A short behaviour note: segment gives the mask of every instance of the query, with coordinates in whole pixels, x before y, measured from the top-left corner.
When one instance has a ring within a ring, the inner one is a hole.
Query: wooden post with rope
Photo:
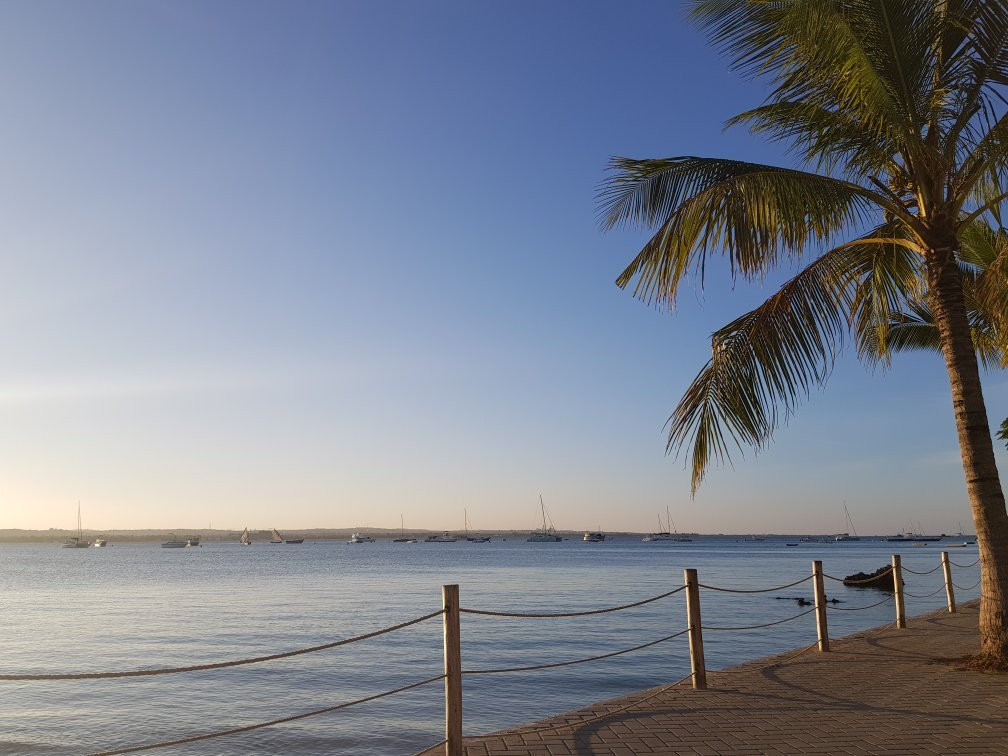
[[[956,606],[953,586],[948,552],[944,550],[941,554],[941,560],[943,569],[947,599],[948,613],[956,613]]]
[[[445,756],[462,756],[464,751],[462,740],[462,688],[460,638],[459,585],[442,585],[443,608],[445,696]]]
[[[823,572],[821,560],[813,560],[812,565],[815,601],[818,647],[819,652],[829,652],[829,642],[826,611],[826,603]]]
[[[693,689],[706,689],[707,685],[702,636],[699,591],[697,573],[696,569],[685,569],[684,573],[686,589],[689,646]]]
[[[896,623],[898,628],[906,629],[906,621],[901,564],[901,556],[895,553],[892,557],[892,567],[894,587],[894,592],[896,608]]]

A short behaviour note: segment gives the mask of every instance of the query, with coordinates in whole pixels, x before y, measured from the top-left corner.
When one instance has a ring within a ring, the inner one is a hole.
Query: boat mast
[[[80,501],[78,501],[78,541],[82,540],[81,514],[80,511]]]
[[[543,501],[540,493],[540,498],[541,508],[543,520],[543,527],[542,531],[544,535],[547,533],[546,523],[546,519]]]
[[[856,536],[856,530],[854,526],[848,510],[844,500],[844,505],[845,515],[852,534]]]

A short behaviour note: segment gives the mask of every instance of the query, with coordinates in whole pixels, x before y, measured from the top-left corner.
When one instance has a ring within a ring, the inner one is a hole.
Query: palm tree
[[[997,434],[999,438],[1006,442],[1006,448],[1008,448],[1008,418],[1006,418],[1001,424],[1000,428]]]
[[[805,266],[764,303],[713,334],[711,359],[692,383],[669,420],[669,449],[691,448],[694,493],[710,461],[724,459],[734,444],[761,448],[814,384],[823,384],[849,332],[864,359],[888,358],[891,321],[923,300],[929,307],[949,376],[957,431],[981,558],[981,662],[1008,666],[1008,514],[995,460],[966,295],[981,297],[986,312],[1008,318],[1008,254],[988,266],[988,285],[972,287],[961,240],[983,215],[997,215],[1008,194],[1002,187],[1008,168],[1008,120],[999,89],[1008,83],[1008,0],[692,0],[691,15],[739,70],[769,78],[770,92],[765,103],[730,120],[789,145],[802,163],[799,169],[734,160],[689,156],[655,159],[614,158],[599,198],[602,226],[639,225],[655,232],[616,282],[644,300],[672,307],[682,280],[689,274],[703,275],[708,255],[725,255],[734,275],[757,280],[782,263]]]

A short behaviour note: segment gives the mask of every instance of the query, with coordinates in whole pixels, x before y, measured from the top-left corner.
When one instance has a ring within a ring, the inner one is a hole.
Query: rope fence
[[[855,580],[837,577],[824,573],[822,577],[835,581],[840,582],[846,585],[859,585],[878,582],[879,579],[885,575],[891,573],[893,568],[890,566],[878,574],[868,578]]]
[[[372,632],[328,643],[287,652],[224,662],[220,662],[171,668],[162,668],[113,672],[61,674],[30,674],[0,675],[0,681],[37,681],[105,679],[148,676],[212,670],[277,660],[331,649],[376,637],[423,622],[443,614],[442,610]]]
[[[934,591],[930,593],[926,594],[915,594],[908,592],[904,591],[904,595],[908,597],[923,599],[924,598],[929,598],[947,589],[943,584]]]
[[[446,675],[442,674],[391,690],[332,706],[268,721],[190,737],[95,753],[91,756],[112,756],[188,744],[225,736],[235,735],[332,712],[379,699],[426,685],[443,679]]]
[[[683,635],[690,631],[686,629],[659,639],[626,649],[590,657],[566,661],[519,667],[471,670],[462,670],[463,675],[507,673],[539,670],[573,665],[605,659],[626,654],[635,651],[650,647]]]
[[[778,591],[793,587],[810,580],[812,576],[808,576],[791,583],[784,585],[770,588],[756,589],[733,589],[708,585],[700,583],[698,586],[705,589],[721,592],[741,594],[754,594],[772,592]]]
[[[931,574],[942,568],[942,563],[930,570],[921,572],[920,571],[916,571],[904,566],[903,571],[911,573],[916,575],[923,576]]]
[[[461,613],[484,616],[514,618],[564,618],[588,616],[616,612],[645,605],[673,595],[685,590],[685,585],[674,590],[649,598],[628,604],[603,609],[554,613],[513,612],[481,610],[459,607]]]
[[[829,652],[828,611],[856,612],[873,609],[889,602],[895,602],[895,621],[883,627],[906,628],[904,598],[926,599],[946,590],[948,612],[956,612],[954,590],[970,591],[980,586],[980,580],[966,588],[953,582],[951,566],[967,569],[979,563],[961,565],[949,561],[948,552],[941,552],[941,562],[933,570],[919,571],[902,566],[900,555],[892,554],[892,564],[867,579],[849,580],[824,573],[821,561],[813,561],[811,575],[773,588],[734,588],[700,583],[696,569],[684,569],[684,585],[660,594],[614,607],[558,612],[540,612],[474,609],[460,605],[458,584],[442,586],[442,609],[379,630],[296,650],[236,660],[185,666],[111,672],[60,674],[0,674],[0,681],[40,681],[124,678],[215,670],[288,658],[331,649],[374,638],[442,617],[444,638],[444,673],[405,685],[330,706],[266,721],[182,738],[102,751],[93,756],[110,756],[179,746],[244,733],[338,711],[444,680],[445,706],[445,740],[427,750],[444,748],[446,756],[462,755],[462,677],[467,676],[531,672],[596,662],[640,651],[688,635],[691,674],[616,709],[608,709],[597,716],[550,724],[523,732],[550,732],[579,727],[642,704],[691,679],[694,690],[707,688],[703,632],[742,632],[782,625],[814,613],[817,642],[770,662],[766,668],[779,666],[817,647],[820,653]],[[685,591],[686,628],[641,644],[595,655],[563,661],[479,669],[463,669],[461,662],[461,615],[508,619],[583,618],[629,610],[656,602]],[[779,620],[736,626],[704,625],[701,618],[700,589],[733,594],[762,594],[782,591],[811,581],[815,600],[797,599],[800,605],[814,604],[808,609]],[[891,592],[875,604],[853,607],[838,606],[836,597],[827,602],[824,585],[826,579],[854,587],[871,583]],[[903,572],[925,576],[944,569],[944,583],[931,593],[915,594],[904,591]],[[883,585],[891,575],[891,588]]]
[[[963,565],[952,561],[948,561],[950,565],[962,568],[970,568],[979,564],[980,560],[978,556],[978,559],[971,563],[967,565]]]
[[[893,596],[888,596],[884,599],[876,603],[865,606],[855,607],[841,607],[832,605],[827,608],[831,611],[859,611],[874,608],[893,600]]]
[[[808,614],[816,610],[816,607],[787,618],[767,623],[746,626],[724,627],[717,627],[703,626],[702,629],[712,631],[745,631],[759,629],[786,623]]]

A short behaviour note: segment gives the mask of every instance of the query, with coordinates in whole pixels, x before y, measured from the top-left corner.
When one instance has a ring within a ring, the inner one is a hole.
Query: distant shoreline
[[[89,529],[83,530],[83,539],[91,541],[100,536],[111,543],[146,542],[164,541],[173,536],[183,538],[198,537],[205,542],[237,542],[241,536],[242,530],[205,529],[180,527],[172,529],[141,529],[108,531]],[[347,528],[321,528],[281,530],[286,539],[301,538],[308,540],[347,540],[356,531],[382,539],[399,537],[402,531],[395,528],[376,528],[359,526]],[[56,529],[35,530],[25,529],[0,529],[0,544],[35,543],[59,543],[78,534],[76,530]],[[836,534],[738,533],[679,533],[690,538],[750,540],[754,538],[775,540],[780,539],[798,540],[804,538],[816,543],[821,539],[832,540]],[[473,534],[505,539],[524,539],[532,531],[524,530],[489,530],[473,531]],[[648,532],[618,531],[606,531],[606,537],[642,539]],[[257,529],[249,531],[254,542],[268,542],[272,536],[272,529]],[[407,535],[422,540],[429,535],[438,535],[444,532],[440,530],[413,529],[407,531]],[[581,540],[584,530],[556,530],[557,534],[566,539]],[[946,540],[975,539],[975,534],[942,534]],[[861,535],[861,542],[870,542],[885,539],[891,535]],[[454,535],[464,540],[464,531],[449,531]]]

